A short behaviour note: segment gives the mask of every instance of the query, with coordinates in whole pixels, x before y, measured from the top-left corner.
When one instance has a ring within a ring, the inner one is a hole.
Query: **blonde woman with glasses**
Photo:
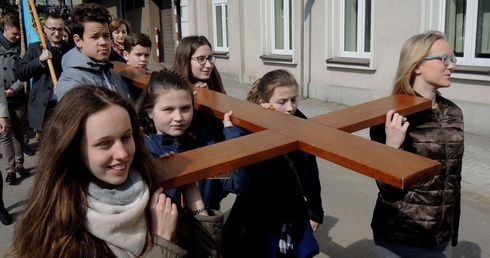
[[[461,180],[462,161],[464,149],[463,115],[461,109],[454,103],[442,96],[438,90],[450,87],[452,73],[457,65],[452,49],[443,33],[436,31],[429,31],[409,38],[403,46],[401,51],[398,68],[394,81],[393,94],[405,94],[417,96],[432,100],[432,108],[405,117],[391,110],[387,112],[385,123],[371,128],[370,135],[372,140],[438,161],[441,165],[440,173],[405,189],[399,189],[377,181],[379,191],[371,225],[377,250],[380,257],[451,257],[452,249],[458,242],[458,231],[460,218]]]

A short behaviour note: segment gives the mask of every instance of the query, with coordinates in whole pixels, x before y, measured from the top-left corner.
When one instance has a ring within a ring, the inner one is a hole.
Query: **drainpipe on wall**
[[[301,62],[300,69],[300,76],[301,98],[305,99],[309,97],[309,84],[305,84],[304,81],[304,74],[305,58],[304,53],[305,53],[304,49],[305,45],[305,27],[304,29],[305,23],[305,4],[304,0],[301,0],[301,11],[300,42],[300,64]]]

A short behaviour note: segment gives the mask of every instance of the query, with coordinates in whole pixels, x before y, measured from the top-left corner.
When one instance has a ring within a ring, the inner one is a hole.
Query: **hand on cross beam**
[[[399,188],[404,188],[438,173],[440,169],[440,164],[432,160],[359,137],[349,133],[386,122],[386,112],[391,109],[404,116],[430,108],[431,104],[427,99],[401,94],[394,95],[304,120],[276,112],[267,111],[257,105],[213,91],[197,88],[198,93],[195,97],[195,109],[199,110],[223,119],[225,114],[233,109],[233,116],[229,119],[233,124],[261,134],[254,134],[232,140],[178,154],[171,162],[158,161],[160,185],[170,188],[186,184],[262,160],[300,149],[307,152]],[[114,70],[132,81],[134,86],[144,88],[148,82],[149,75],[133,70],[125,64],[114,62]],[[229,146],[240,146],[241,148],[233,153],[229,152]],[[206,153],[211,152],[215,153],[212,160]],[[264,146],[264,138],[268,144]]]

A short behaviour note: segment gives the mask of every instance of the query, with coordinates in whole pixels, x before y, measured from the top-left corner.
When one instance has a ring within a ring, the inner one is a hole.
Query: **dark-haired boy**
[[[152,43],[148,35],[141,33],[131,33],[126,36],[124,43],[124,47],[123,56],[126,61],[128,65],[145,69],[147,69],[148,64],[151,51],[151,47]]]
[[[75,87],[83,84],[94,85],[108,88],[119,92],[124,96],[130,99],[131,95],[126,83],[122,80],[121,76],[112,70],[112,63],[108,61],[111,49],[111,43],[109,28],[109,24],[112,18],[108,10],[99,4],[93,3],[84,3],[75,7],[71,14],[73,37],[76,47],[71,50],[63,56],[62,63],[63,71],[57,84],[55,90],[59,100],[60,100],[66,92]]]

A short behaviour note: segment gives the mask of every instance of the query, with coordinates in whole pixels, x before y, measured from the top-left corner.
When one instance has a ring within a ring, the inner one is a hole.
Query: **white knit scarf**
[[[92,182],[89,183],[87,200],[88,204],[87,218],[85,224],[88,231],[95,236],[105,242],[117,257],[136,257],[142,254],[146,240],[147,226],[145,219],[145,209],[149,200],[149,190],[138,171],[131,169],[127,179],[123,184],[119,185],[112,189],[103,189]]]

